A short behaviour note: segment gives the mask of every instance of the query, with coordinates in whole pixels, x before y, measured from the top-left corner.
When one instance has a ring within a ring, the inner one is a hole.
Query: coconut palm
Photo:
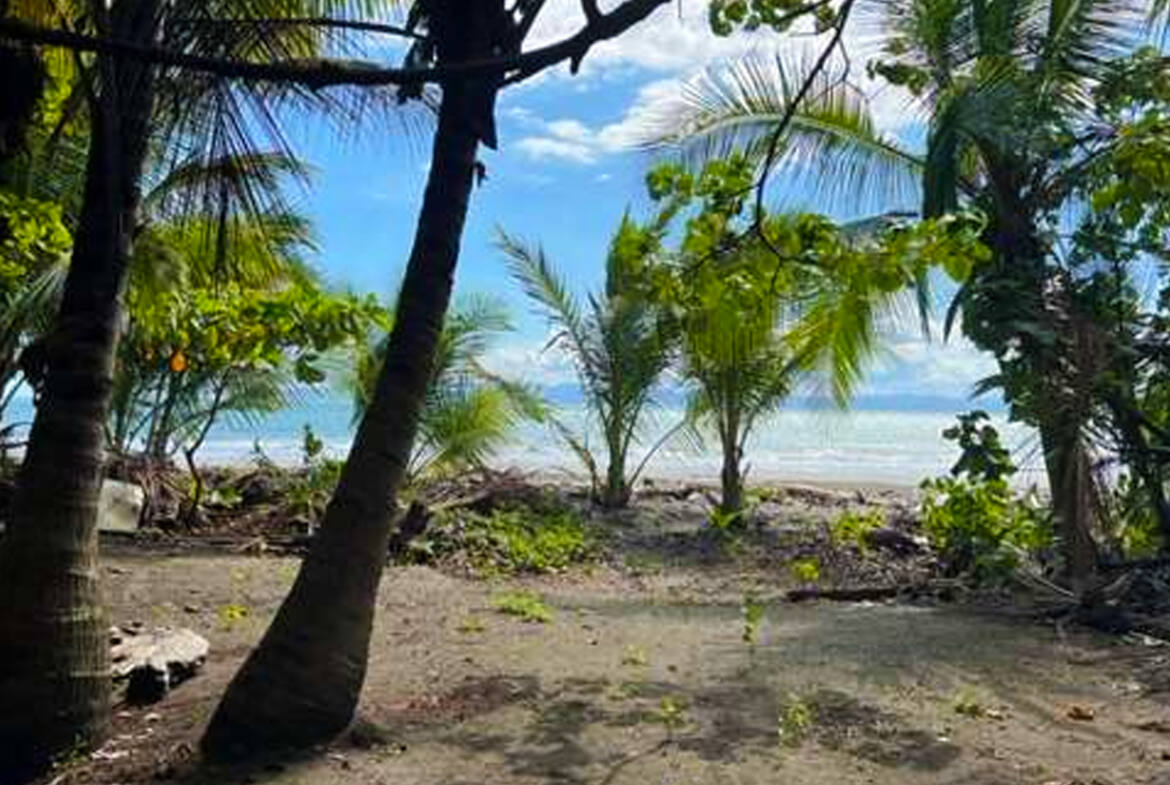
[[[1132,51],[1142,30],[1140,9],[1127,0],[1093,0],[1081,3],[943,0],[891,0],[873,5],[873,21],[884,36],[884,59],[871,63],[871,69],[908,90],[915,110],[928,120],[929,132],[925,151],[912,151],[877,133],[863,101],[844,83],[836,83],[797,109],[776,164],[783,170],[805,172],[812,185],[873,198],[895,193],[908,176],[920,176],[919,198],[923,215],[939,215],[960,205],[978,206],[989,218],[984,238],[994,255],[965,279],[948,316],[948,324],[960,313],[964,332],[980,347],[996,354],[1002,372],[992,381],[1003,388],[1016,416],[1038,426],[1070,575],[1082,587],[1096,560],[1089,535],[1091,511],[1084,400],[1070,392],[1085,385],[1069,383],[1066,359],[1073,354],[1069,287],[1054,240],[1062,211],[1078,209],[1077,177],[1088,162],[1117,140],[1092,115],[1092,92],[1105,76],[1111,60]],[[796,77],[787,69],[752,60],[695,83],[663,139],[699,157],[724,148],[756,149],[774,133]]]
[[[960,226],[964,222],[924,222],[912,228],[894,224],[879,230],[837,226],[820,215],[780,214],[763,217],[757,233],[745,213],[755,167],[747,157],[735,155],[707,165],[696,179],[667,164],[652,174],[658,198],[703,199],[697,215],[688,222],[661,292],[678,322],[682,338],[681,376],[690,386],[689,412],[692,421],[716,431],[722,451],[720,521],[725,525],[743,520],[746,442],[759,421],[775,412],[797,385],[819,378],[827,380],[836,404],[846,406],[877,346],[879,323],[898,319],[914,285],[924,279],[929,266],[954,264],[954,255],[967,253],[973,232]],[[778,263],[775,252],[782,252],[789,263]]]
[[[0,678],[0,702],[27,708],[0,716],[0,770],[6,773],[41,768],[55,755],[102,739],[109,714],[108,632],[97,591],[96,501],[102,479],[104,434],[124,286],[141,214],[144,173],[152,156],[174,165],[232,161],[235,154],[256,149],[253,133],[267,132],[279,150],[282,142],[269,107],[289,90],[245,88],[208,75],[183,79],[171,68],[106,52],[90,55],[47,50],[36,55],[55,64],[49,71],[69,79],[71,96],[66,102],[89,133],[88,156],[74,225],[72,254],[55,323],[36,352],[44,381],[0,558],[0,659],[7,664]],[[2,5],[2,15],[50,28],[61,25],[142,48],[163,47],[193,55],[231,56],[244,61],[267,62],[318,51],[324,35],[300,27],[275,25],[262,20],[314,14],[324,3],[236,3],[148,0],[118,0],[106,3],[50,3],[16,0]],[[196,206],[217,219],[266,205],[246,169],[229,168],[208,179]]]
[[[553,427],[585,465],[590,477],[594,500],[609,509],[627,505],[637,478],[664,440],[659,438],[636,467],[629,467],[629,452],[642,434],[658,382],[671,362],[675,342],[664,322],[662,308],[646,293],[646,272],[660,252],[667,221],[663,219],[641,227],[626,214],[613,237],[607,257],[605,290],[589,296],[583,308],[540,247],[531,247],[501,231],[497,243],[506,256],[512,274],[543,315],[547,316],[557,332],[548,346],[564,352],[573,363],[590,414],[599,427],[605,447],[605,469],[600,469],[585,437],[556,420]]]
[[[377,587],[390,535],[394,499],[404,480],[433,374],[473,187],[485,170],[476,156],[480,145],[496,148],[495,103],[501,89],[567,59],[576,68],[594,43],[617,36],[640,22],[667,0],[626,0],[604,12],[588,1],[585,24],[576,34],[515,66],[444,78],[425,192],[382,368],[313,547],[272,625],[231,683],[209,725],[201,746],[209,757],[231,757],[279,747],[313,745],[341,730],[351,721],[365,675]],[[524,0],[511,5],[473,0],[415,2],[406,22],[414,41],[406,57],[409,67],[453,68],[520,55],[544,2]],[[400,94],[404,99],[419,94],[420,83],[409,83]]]
[[[410,486],[421,479],[447,476],[470,469],[482,469],[493,454],[512,437],[515,429],[523,420],[541,421],[546,418],[545,404],[536,393],[524,385],[501,378],[483,366],[484,355],[493,339],[514,329],[507,314],[495,301],[484,297],[473,297],[449,314],[440,339],[433,378],[420,419],[419,434],[410,457],[405,483]],[[360,421],[371,402],[377,377],[386,352],[386,335],[372,336],[357,359],[352,377],[348,381],[353,396],[355,422]]]

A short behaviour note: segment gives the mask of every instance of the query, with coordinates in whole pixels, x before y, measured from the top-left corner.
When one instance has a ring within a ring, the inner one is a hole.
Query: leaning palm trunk
[[[0,729],[0,781],[44,766],[56,755],[99,742],[105,733],[110,707],[110,673],[108,631],[98,592],[96,510],[103,473],[103,428],[110,397],[122,291],[139,198],[138,185],[146,153],[153,94],[153,69],[135,62],[98,58],[100,99],[93,102],[93,127],[82,210],[57,322],[46,344],[46,373],[14,504],[10,530],[0,552]],[[119,2],[110,11],[116,37],[150,44],[157,29],[157,0]]]
[[[395,496],[406,473],[449,299],[472,185],[479,137],[474,124],[475,108],[494,87],[452,82],[444,89],[430,172],[415,239],[398,302],[398,310],[373,399],[363,417],[334,496],[327,509],[321,530],[288,596],[262,640],[230,684],[202,740],[203,751],[212,759],[241,758],[261,751],[304,746],[326,739],[344,728],[352,718],[364,679],[377,590],[386,556]]]

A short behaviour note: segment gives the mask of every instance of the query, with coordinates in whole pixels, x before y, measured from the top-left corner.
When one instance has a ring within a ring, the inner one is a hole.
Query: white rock
[[[142,488],[134,484],[107,479],[102,484],[99,498],[98,517],[98,530],[108,532],[136,532],[144,502],[144,493]]]
[[[210,645],[206,639],[189,629],[184,628],[176,630],[163,629],[135,634],[125,629],[111,648],[112,675],[115,680],[129,679],[127,698],[129,702],[138,704],[156,702],[170,689],[180,682],[195,675],[207,657]]]

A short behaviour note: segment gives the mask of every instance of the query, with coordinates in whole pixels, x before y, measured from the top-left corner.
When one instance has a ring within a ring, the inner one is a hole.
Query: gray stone
[[[868,532],[864,535],[868,545],[875,548],[887,550],[899,555],[910,555],[923,552],[928,548],[928,542],[923,538],[905,533],[890,527],[882,527]]]
[[[209,643],[205,638],[186,628],[176,630],[164,629],[139,633],[115,628],[111,632],[112,675],[115,681],[128,680],[126,700],[133,704],[155,703],[177,684],[195,675],[204,662],[209,651]]]
[[[144,493],[142,488],[134,484],[108,479],[103,482],[100,493],[98,511],[98,531],[132,533],[137,531],[144,502]]]

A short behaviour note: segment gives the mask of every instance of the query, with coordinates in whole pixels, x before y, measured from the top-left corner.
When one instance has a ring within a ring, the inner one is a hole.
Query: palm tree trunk
[[[626,488],[625,465],[625,456],[621,448],[620,437],[610,439],[606,483],[602,496],[602,506],[607,509],[615,509],[625,507],[629,500],[630,495]]]
[[[735,447],[729,450],[725,447],[721,475],[721,511],[726,514],[738,513],[743,507],[743,491],[739,460]]]
[[[1092,585],[1097,566],[1097,553],[1092,534],[1092,477],[1087,454],[1077,430],[1060,424],[1043,423],[1039,427],[1056,524],[1056,530],[1062,544],[1067,579],[1074,594],[1083,599]]]
[[[122,291],[139,199],[138,185],[144,164],[153,98],[153,69],[132,61],[118,62],[99,57],[100,97],[91,108],[93,125],[83,205],[60,310],[47,347],[47,374],[21,472],[9,533],[0,550],[0,707],[0,781],[42,768],[56,755],[99,742],[105,734],[110,705],[110,673],[108,629],[98,590],[96,513],[104,462],[103,428],[110,397]],[[158,0],[116,3],[111,10],[113,34],[126,40],[152,43],[157,25]]]
[[[740,439],[738,417],[730,416],[721,436],[723,459],[721,474],[721,498],[720,511],[725,514],[739,513],[743,508],[743,478],[741,472],[741,451],[739,447]]]
[[[362,419],[337,488],[326,511],[322,527],[290,593],[261,642],[233,679],[202,740],[203,751],[210,759],[237,759],[257,752],[312,745],[341,731],[351,720],[364,679],[378,584],[386,558],[394,500],[408,463],[449,298],[472,186],[479,138],[472,120],[491,86],[452,82],[445,86],[426,191],[385,360],[372,401]]]

